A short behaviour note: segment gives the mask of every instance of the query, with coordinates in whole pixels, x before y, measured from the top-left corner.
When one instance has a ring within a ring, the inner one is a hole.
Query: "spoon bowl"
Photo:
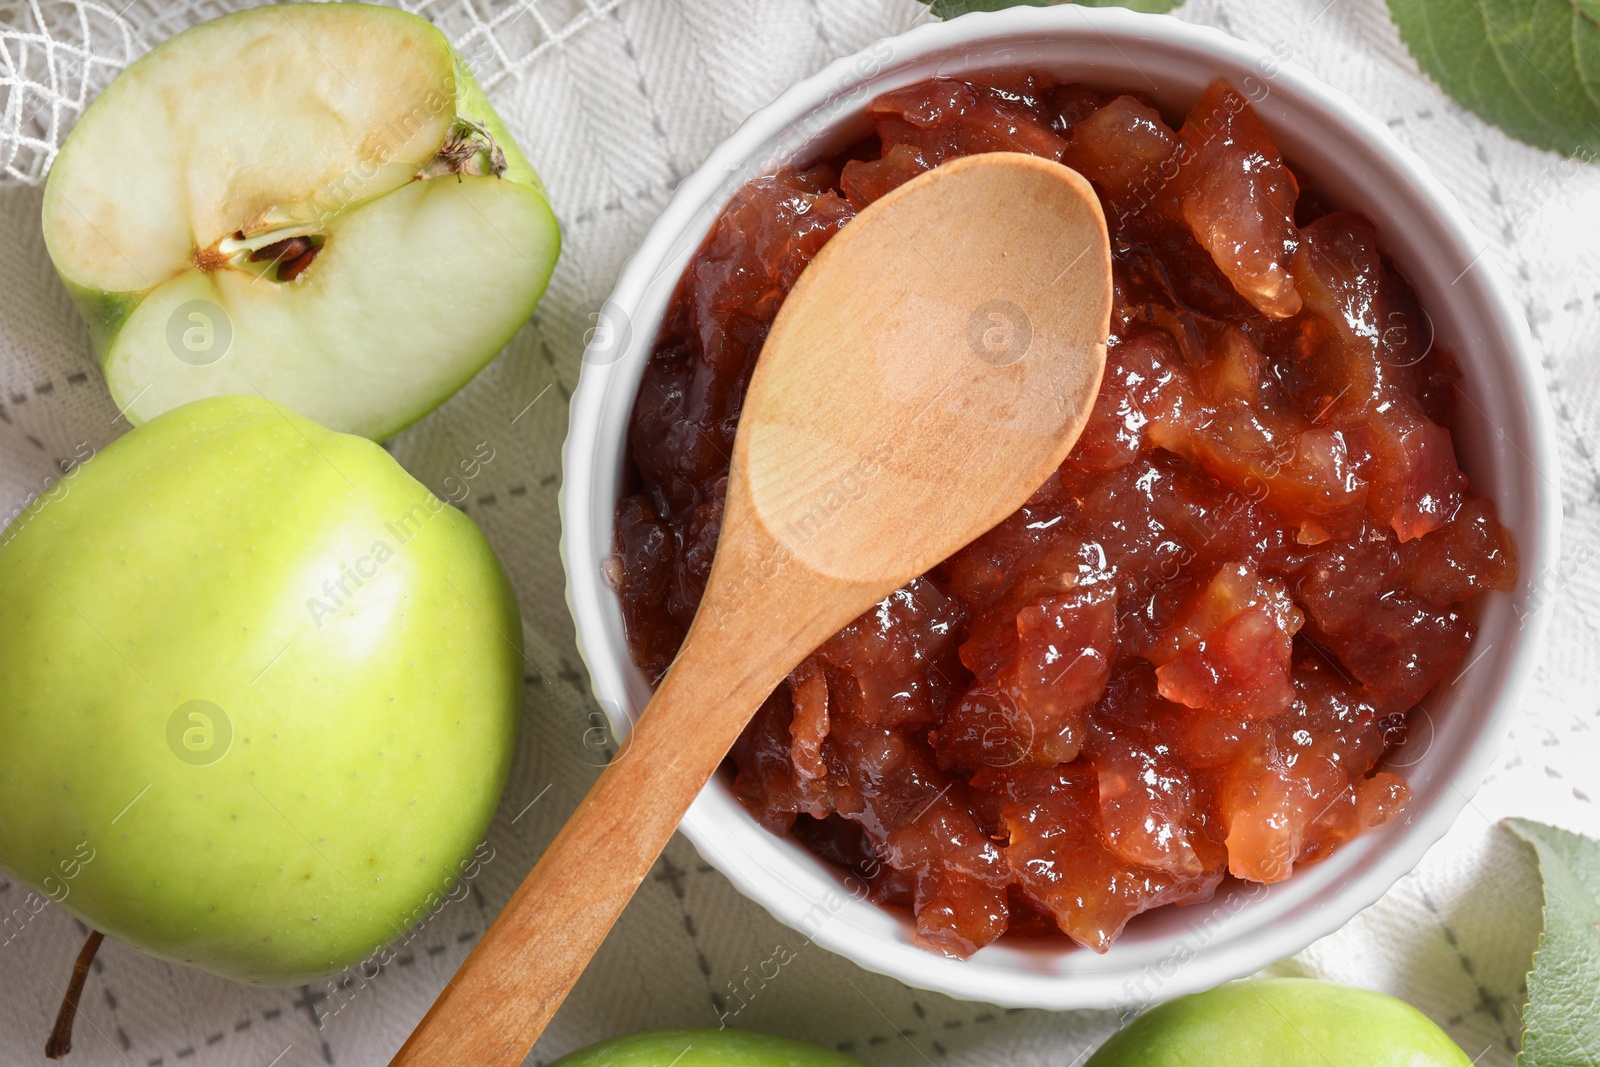
[[[1059,465],[1081,429],[1099,387],[1110,308],[1110,255],[1104,220],[1088,181],[1059,163],[1019,153],[991,153],[954,159],[887,194],[841,230],[800,277],[774,323],[751,382],[730,473],[729,515],[741,504],[740,491],[783,549],[817,573],[882,590],[861,609],[934,565],[1007,516]],[[910,540],[884,532],[919,531]],[[862,517],[837,521],[848,508]]]

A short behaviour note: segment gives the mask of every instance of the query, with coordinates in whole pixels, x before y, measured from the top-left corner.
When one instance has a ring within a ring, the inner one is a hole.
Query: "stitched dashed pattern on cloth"
[[[384,1064],[593,780],[606,751],[565,610],[555,503],[567,409],[586,334],[623,265],[679,181],[746,115],[828,61],[930,17],[917,0],[406,0],[455,40],[547,184],[566,236],[562,258],[540,310],[504,353],[457,397],[388,446],[435,493],[481,441],[496,449],[464,504],[506,562],[523,609],[528,660],[524,731],[505,799],[487,836],[494,853],[470,886],[405,936],[388,961],[304,989],[260,990],[151,960],[107,941],[88,984],[71,1062],[79,1067],[282,1067]],[[1381,901],[1340,931],[1278,967],[1400,993],[1446,1027],[1481,1067],[1511,1067],[1539,913],[1539,877],[1525,853],[1494,825],[1518,814],[1600,836],[1600,655],[1600,466],[1593,442],[1600,427],[1600,173],[1517,144],[1461,110],[1418,74],[1378,0],[1191,0],[1178,14],[1277,49],[1351,95],[1422,156],[1484,230],[1524,304],[1551,382],[1565,465],[1565,558],[1547,581],[1553,640],[1505,754],[1447,839]],[[877,1067],[1078,1065],[1116,1023],[1110,1014],[1002,1010],[911,990],[823,951],[742,898],[682,840],[675,838],[528,1062],[542,1064],[596,1039],[645,1027],[734,1025],[840,1046]],[[125,430],[94,366],[86,332],[50,267],[38,228],[42,180],[61,136],[115,72],[169,34],[238,5],[229,0],[0,0],[0,513],[10,514],[86,444],[99,448]],[[0,875],[0,1064],[36,1062],[83,930],[76,920]]]

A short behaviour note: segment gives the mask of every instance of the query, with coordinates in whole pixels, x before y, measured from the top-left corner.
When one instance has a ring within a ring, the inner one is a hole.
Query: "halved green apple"
[[[199,397],[233,394],[264,396],[332,428],[381,440],[423,416],[464,385],[513,337],[542,295],[559,251],[559,230],[536,173],[512,140],[459,55],[431,23],[403,11],[359,4],[291,4],[262,7],[219,18],[174,36],[125,70],[88,109],[64,145],[48,177],[43,210],[44,235],[53,261],[86,319],[113,398],[135,425]]]

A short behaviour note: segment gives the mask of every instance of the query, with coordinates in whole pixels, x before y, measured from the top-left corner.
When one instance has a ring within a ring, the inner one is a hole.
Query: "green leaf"
[[[973,11],[994,11],[1016,6],[1054,6],[1067,0],[923,0],[935,15],[947,19]],[[1082,6],[1095,7],[1109,7],[1116,6],[1147,13],[1165,13],[1180,5],[1184,0],[1072,0]]]
[[[1508,133],[1535,146],[1591,160],[1600,149],[1600,0],[1388,0],[1389,10],[1401,36],[1423,70],[1459,103]]]
[[[1518,1067],[1592,1067],[1600,1064],[1600,842],[1536,822],[1511,818],[1504,824],[1536,850],[1544,884],[1544,926],[1528,980],[1529,1000],[1524,1016],[1524,1033]]]

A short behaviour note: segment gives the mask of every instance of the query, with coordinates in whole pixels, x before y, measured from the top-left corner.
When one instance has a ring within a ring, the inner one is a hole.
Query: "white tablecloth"
[[[523,741],[505,800],[488,837],[496,852],[464,897],[430,920],[378,976],[331,997],[327,989],[259,990],[152,960],[109,942],[101,949],[80,1015],[73,1064],[166,1067],[385,1063],[592,780],[591,704],[563,601],[556,507],[560,445],[585,333],[626,259],[677,183],[747,114],[831,59],[930,16],[912,0],[428,0],[414,4],[457,40],[550,189],[567,241],[554,281],[533,322],[484,374],[440,411],[393,442],[393,453],[436,492],[456,460],[487,435],[500,457],[477,478],[468,508],[504,558],[519,590],[531,662]],[[1600,372],[1600,171],[1525,147],[1466,113],[1419,75],[1378,0],[1191,0],[1176,16],[1278,46],[1381,118],[1432,166],[1490,237],[1522,300],[1550,377],[1564,451],[1565,563],[1549,577],[1555,622],[1539,675],[1504,756],[1451,835],[1373,909],[1279,968],[1378,988],[1404,996],[1442,1024],[1481,1066],[1511,1065],[1539,913],[1538,873],[1494,823],[1514,813],[1600,836],[1597,535]],[[1072,1065],[1115,1025],[1109,1014],[1005,1010],[914,991],[827,954],[771,920],[676,838],[529,1060],[538,1064],[602,1037],[647,1027],[715,1025],[735,983],[785,945],[798,954],[733,1017],[733,1024],[837,1045],[878,1066],[936,1064]],[[101,446],[118,432],[82,326],[49,266],[39,231],[38,177],[52,142],[46,109],[32,145],[0,156],[12,177],[0,190],[0,507],[8,512],[83,440]],[[60,51],[66,95],[101,84],[118,65],[181,26],[233,6],[223,0],[138,0],[117,20],[121,0],[0,0],[0,60],[24,63],[18,30],[45,21],[64,39],[89,33],[105,63],[85,64]],[[40,1051],[83,929],[51,906],[0,948],[0,1063],[43,1062]],[[0,880],[0,913],[23,906],[26,888]]]

